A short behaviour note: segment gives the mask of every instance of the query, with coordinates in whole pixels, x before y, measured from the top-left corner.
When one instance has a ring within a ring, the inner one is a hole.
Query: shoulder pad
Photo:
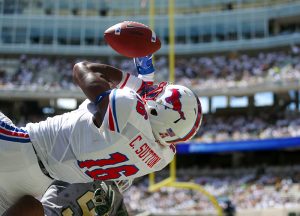
[[[122,89],[114,89],[110,94],[109,98],[108,115],[108,125],[110,130],[115,131],[120,133],[123,130],[127,123],[134,106],[135,106],[137,98],[136,93],[132,90],[126,87]]]

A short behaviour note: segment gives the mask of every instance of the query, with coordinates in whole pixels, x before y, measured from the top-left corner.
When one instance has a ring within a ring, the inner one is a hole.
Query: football
[[[154,31],[153,31],[147,26],[141,23],[130,21],[125,21],[114,25],[109,28],[104,32],[104,36],[105,40],[115,51],[124,56],[132,58],[146,56],[155,52],[160,49],[161,43],[159,39],[156,35]]]

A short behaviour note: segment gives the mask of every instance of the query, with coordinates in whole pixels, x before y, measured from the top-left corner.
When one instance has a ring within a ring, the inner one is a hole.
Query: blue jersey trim
[[[116,90],[113,91],[112,100],[112,110],[116,125],[117,131],[118,133],[119,131],[120,133],[117,119],[116,108]]]
[[[31,142],[30,138],[23,138],[9,137],[2,134],[0,134],[0,139],[3,140],[15,142],[26,143]]]
[[[108,90],[104,92],[103,92],[97,96],[95,101],[95,105],[98,105],[106,96],[110,94],[112,90],[110,90],[112,89]]]
[[[31,142],[30,138],[26,137],[20,137],[13,135],[9,135],[2,133],[0,133],[0,139],[3,140],[15,142],[26,143]],[[0,126],[1,130],[13,132],[23,133],[27,135],[28,135],[28,132],[24,130],[8,124],[5,122],[0,120]]]
[[[8,130],[15,132],[22,132],[28,134],[28,132],[24,130],[13,126],[8,124],[5,122],[0,120],[0,126]]]

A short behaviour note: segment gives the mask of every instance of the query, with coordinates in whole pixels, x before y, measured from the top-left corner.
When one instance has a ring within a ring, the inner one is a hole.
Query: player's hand
[[[134,58],[134,62],[136,66],[138,73],[138,74],[143,75],[147,75],[153,73],[155,71],[152,60],[153,56],[154,55],[149,55],[147,56],[138,58]]]
[[[109,185],[107,185],[103,182],[102,182],[100,187],[94,192],[94,198],[95,210],[96,214],[100,216],[105,215],[105,216],[110,214],[109,213],[112,208],[115,198],[115,193],[111,186]]]

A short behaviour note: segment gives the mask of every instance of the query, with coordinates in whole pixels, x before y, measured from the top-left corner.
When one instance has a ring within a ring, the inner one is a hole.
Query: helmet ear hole
[[[150,110],[150,114],[154,116],[157,116],[158,114],[156,110],[157,109],[153,109],[153,108]]]

